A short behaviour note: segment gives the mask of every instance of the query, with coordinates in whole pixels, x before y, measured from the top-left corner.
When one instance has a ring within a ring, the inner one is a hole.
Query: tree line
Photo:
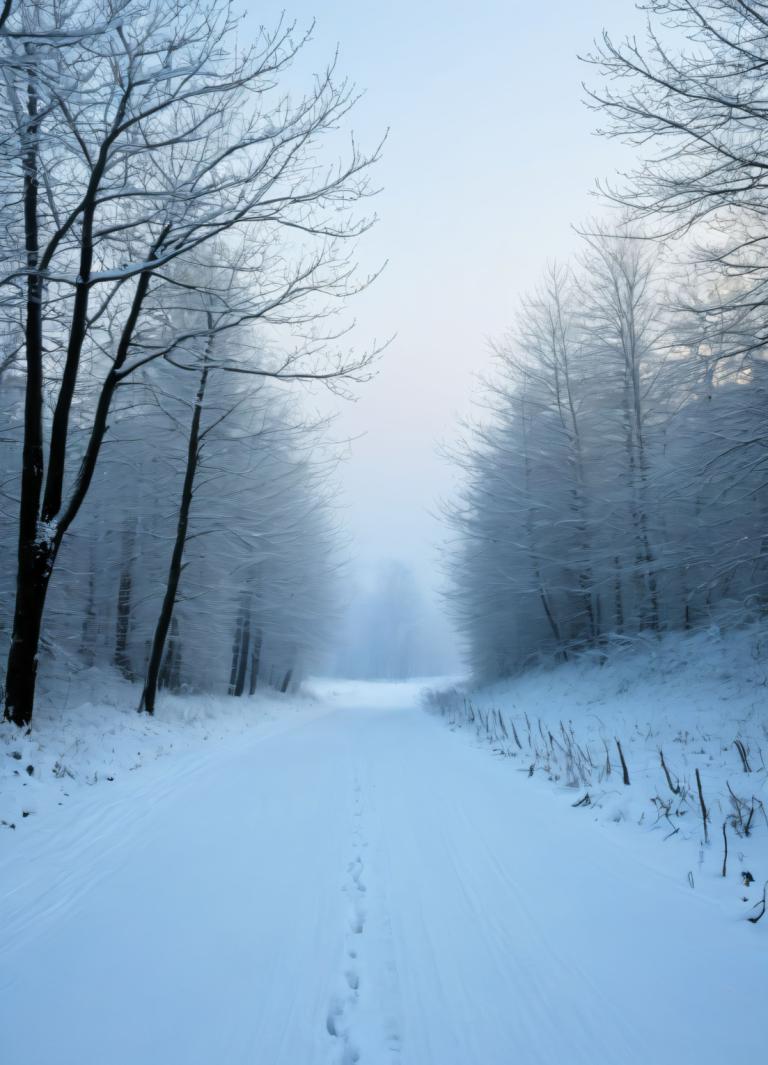
[[[464,489],[447,511],[454,538],[450,557],[451,601],[476,673],[487,678],[506,676],[536,661],[560,659],[622,639],[763,615],[768,601],[768,439],[764,427],[768,410],[766,243],[768,239],[768,116],[763,73],[768,56],[768,5],[719,0],[652,0],[645,4],[646,34],[617,42],[605,32],[587,61],[603,78],[587,99],[606,125],[599,132],[634,144],[639,160],[633,171],[601,189],[616,214],[582,227],[582,250],[570,264],[550,267],[537,289],[524,301],[510,333],[495,345],[496,370],[487,384],[484,407],[453,457],[465,470]]]
[[[377,152],[363,153],[353,138],[339,158],[337,133],[357,99],[355,89],[337,74],[335,59],[300,92],[292,67],[311,36],[284,20],[244,48],[232,8],[220,0],[6,0],[0,13],[0,267],[2,462],[2,637],[7,649],[5,717],[23,727],[32,721],[38,665],[56,655],[82,665],[110,664],[141,687],[141,709],[153,713],[159,687],[244,693],[266,683],[285,691],[318,652],[333,614],[336,539],[322,429],[297,408],[290,386],[305,380],[340,389],[367,377],[374,351],[350,352],[337,308],[369,279],[356,279],[351,247],[372,221],[362,208]]]

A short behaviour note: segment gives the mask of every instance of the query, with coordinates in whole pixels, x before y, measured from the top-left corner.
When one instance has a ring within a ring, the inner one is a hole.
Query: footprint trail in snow
[[[348,922],[345,936],[343,990],[333,996],[329,1008],[326,1025],[328,1033],[340,1047],[340,1053],[332,1059],[340,1065],[354,1065],[361,1060],[361,1054],[354,1037],[355,1017],[358,1008],[361,989],[360,965],[364,952],[367,915],[365,899],[367,889],[363,877],[365,867],[362,853],[367,846],[363,823],[362,791],[359,780],[355,777],[353,789],[353,800],[351,846],[352,852],[342,889],[348,900]]]

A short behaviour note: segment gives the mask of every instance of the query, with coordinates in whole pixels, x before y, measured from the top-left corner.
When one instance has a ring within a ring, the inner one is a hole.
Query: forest
[[[606,32],[587,61],[587,76],[600,72],[604,84],[586,90],[604,136],[623,139],[637,149],[636,168],[600,190],[610,212],[579,227],[582,248],[571,261],[551,265],[521,306],[514,325],[494,346],[495,366],[485,385],[481,408],[450,456],[466,473],[465,487],[446,511],[452,534],[449,568],[452,606],[468,647],[471,667],[484,680],[510,676],[534,664],[630,644],[637,635],[696,629],[719,623],[727,628],[763,618],[768,594],[765,421],[768,414],[765,305],[768,260],[765,132],[768,115],[763,76],[768,22],[761,6],[715,0],[706,4],[658,0],[650,3],[646,46],[630,38],[617,45]]]
[[[316,382],[339,391],[367,377],[375,351],[351,352],[341,306],[370,279],[357,277],[351,247],[368,226],[369,168],[377,157],[347,138],[343,159],[334,140],[356,100],[356,90],[330,64],[298,94],[288,72],[310,36],[284,19],[243,49],[231,6],[206,0],[105,0],[16,4],[8,0],[0,16],[0,180],[2,184],[2,464],[0,638],[7,661],[5,717],[23,727],[32,721],[37,665],[108,666],[141,686],[140,708],[152,715],[158,689],[253,693],[261,684],[285,692],[303,676],[327,641],[337,596],[338,534],[331,489],[335,454],[322,419],[303,408],[295,387]]]

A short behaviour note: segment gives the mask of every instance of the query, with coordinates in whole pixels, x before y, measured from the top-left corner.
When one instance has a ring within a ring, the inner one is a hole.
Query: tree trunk
[[[616,633],[622,634],[624,630],[624,614],[622,584],[622,574],[619,556],[614,556],[614,595],[615,629]]]
[[[38,97],[33,65],[27,89],[27,124],[22,134],[23,188],[26,262],[27,266],[25,340],[26,379],[22,465],[20,496],[17,581],[12,638],[7,665],[4,717],[20,727],[30,726],[33,711],[41,626],[51,568],[57,547],[53,539],[41,539],[38,524],[43,483],[43,401],[42,282],[39,267],[38,172]],[[26,46],[28,57],[32,46]]]
[[[242,639],[243,617],[242,609],[238,609],[236,625],[232,646],[232,653],[228,694],[234,696],[235,692],[242,646]]]
[[[209,370],[207,361],[204,361],[194,407],[188,445],[187,460],[178,517],[176,535],[167,580],[166,588],[152,643],[146,678],[139,709],[150,714],[154,713],[158,682],[163,656],[176,602],[179,583],[183,567],[183,558],[186,541],[196,473],[199,460],[200,424]]]
[[[242,696],[244,691],[247,672],[248,660],[248,654],[250,646],[250,625],[251,617],[250,604],[245,604],[243,610],[243,620],[241,632],[241,640],[239,652],[238,667],[235,680],[234,695],[238,697]]]
[[[12,639],[7,666],[5,700],[5,718],[20,727],[28,727],[31,723],[35,691],[42,620],[50,576],[51,552],[35,542],[22,545],[20,552],[19,573]]]
[[[254,635],[251,659],[251,665],[249,689],[249,695],[254,695],[257,688],[260,669],[260,664],[262,640],[262,632],[259,627]]]
[[[114,660],[115,665],[126,680],[133,682],[136,678],[128,652],[128,645],[131,623],[132,589],[132,569],[134,545],[133,530],[125,530],[123,534],[123,556],[117,597]]]

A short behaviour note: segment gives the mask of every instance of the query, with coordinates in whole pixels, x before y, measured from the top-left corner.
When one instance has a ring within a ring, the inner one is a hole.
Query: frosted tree
[[[637,241],[594,232],[575,272],[552,268],[537,292],[523,303],[516,325],[496,348],[497,372],[488,386],[488,411],[455,457],[466,471],[466,489],[449,516],[458,535],[453,566],[453,601],[478,674],[504,675],[543,655],[557,657],[602,644],[614,633],[633,633],[647,626],[658,632],[662,624],[658,567],[651,538],[666,535],[658,484],[660,444],[672,407],[658,398],[668,383],[657,288],[653,280],[653,261]]]
[[[632,558],[622,558],[623,550],[614,556],[615,578],[615,625],[620,631],[628,620],[621,573],[632,574],[635,588],[633,609],[639,612],[639,625],[658,631],[662,624],[657,571],[658,566],[651,527],[651,453],[655,426],[663,412],[659,409],[660,377],[664,365],[663,340],[664,325],[660,312],[659,294],[654,287],[654,255],[643,241],[595,227],[585,237],[587,248],[581,259],[582,297],[581,329],[583,341],[599,368],[600,405],[608,421],[600,435],[607,441],[609,424],[621,440],[618,454],[612,457],[624,466],[617,479],[614,470],[614,511],[612,517],[613,542],[620,544],[626,539],[632,544]],[[629,510],[629,523],[622,514],[625,505]]]
[[[461,561],[456,567],[457,605],[471,644],[484,649],[476,661],[480,673],[510,672],[528,652],[521,622],[525,617],[536,648],[563,649],[580,615],[583,632],[592,634],[593,616],[587,537],[581,414],[580,370],[575,363],[576,349],[566,270],[553,269],[536,295],[524,304],[516,327],[496,349],[498,371],[489,389],[491,422],[476,427],[465,453],[455,456],[468,473],[466,494],[451,517],[462,542]],[[572,550],[563,553],[564,529]]]

